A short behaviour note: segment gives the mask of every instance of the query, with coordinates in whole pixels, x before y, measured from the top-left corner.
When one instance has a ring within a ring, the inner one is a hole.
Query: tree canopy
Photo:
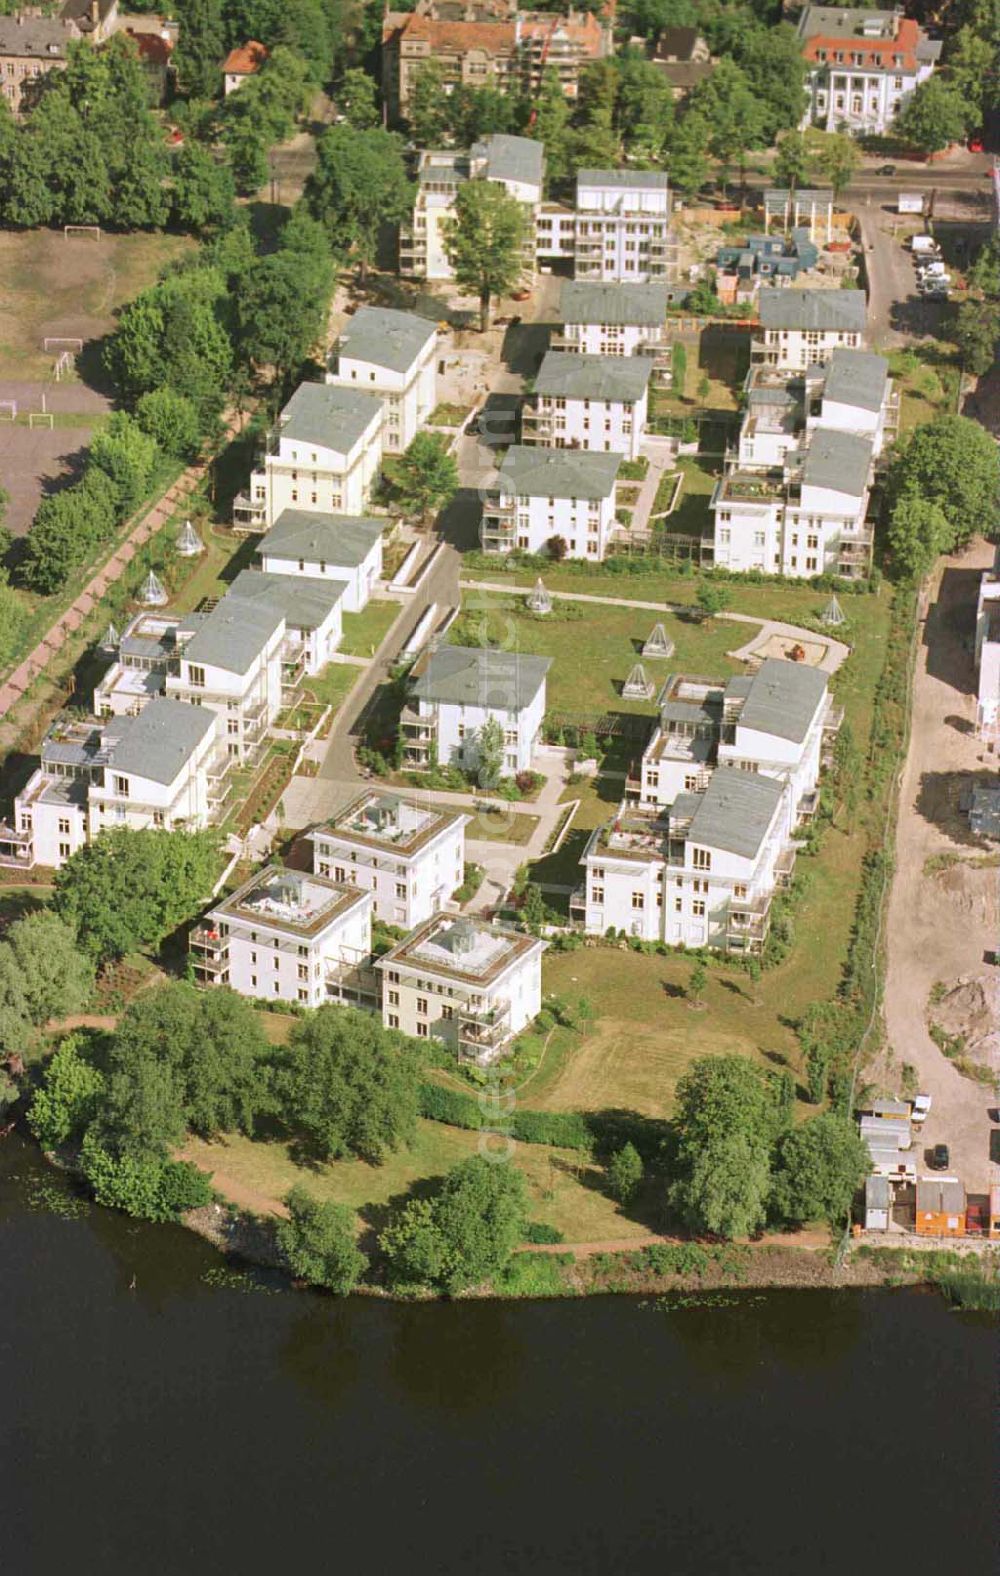
[[[438,434],[422,432],[416,435],[396,466],[394,474],[394,488],[400,503],[426,521],[445,507],[458,488],[458,469],[456,461],[449,452],[446,441]]]
[[[895,122],[895,131],[903,138],[925,153],[939,152],[951,144],[963,140],[969,125],[971,108],[968,100],[957,87],[935,72],[931,77],[920,83],[903,104]]]
[[[527,223],[523,206],[498,183],[490,181],[469,181],[459,186],[454,203],[455,216],[444,225],[444,245],[458,285],[478,297],[480,305],[480,328],[485,331],[489,326],[491,301],[495,296],[510,293],[520,282],[525,267],[524,249],[527,238]]]
[[[405,171],[402,138],[377,127],[360,130],[346,123],[329,127],[317,142],[317,165],[306,186],[305,199],[309,212],[324,225],[333,247],[357,258],[363,278],[375,259],[380,226],[400,223],[412,209],[414,193]]]
[[[779,1216],[794,1222],[828,1221],[833,1226],[845,1224],[854,1196],[871,1166],[870,1155],[853,1122],[835,1112],[826,1112],[792,1128],[782,1136],[778,1145],[773,1188],[773,1204]]]
[[[488,1280],[501,1272],[525,1234],[527,1214],[527,1194],[523,1174],[510,1163],[496,1163],[477,1155],[455,1166],[432,1197],[410,1199],[395,1213],[379,1240],[397,1284],[432,1284],[453,1293]]]
[[[678,1172],[669,1194],[671,1203],[689,1229],[729,1238],[751,1234],[765,1222],[770,1186],[770,1156],[778,1118],[770,1089],[759,1069],[746,1057],[728,1055],[696,1058],[677,1085],[675,1126],[678,1134]]]
[[[368,1013],[332,1005],[323,1006],[294,1027],[278,1073],[278,1089],[282,1113],[289,1130],[309,1153],[322,1160],[355,1155],[377,1165],[383,1162],[388,1154],[413,1139],[417,1119],[419,1060],[416,1054]]]
[[[290,1216],[279,1223],[276,1232],[278,1243],[294,1276],[309,1283],[344,1295],[351,1291],[365,1271],[368,1261],[357,1245],[353,1212],[349,1208],[330,1202],[319,1202],[303,1188],[294,1188],[285,1199]]]
[[[888,482],[888,499],[891,513],[904,495],[914,494],[939,505],[950,526],[949,535],[938,550],[948,551],[966,544],[978,530],[996,530],[996,499],[1000,466],[997,447],[989,434],[978,422],[950,413],[916,428],[891,465]]]
[[[208,898],[218,871],[217,838],[210,832],[187,832],[182,830],[113,828],[105,831],[72,855],[56,876],[55,907],[60,916],[76,928],[82,948],[99,963],[141,948],[157,946],[177,927],[198,912]]]

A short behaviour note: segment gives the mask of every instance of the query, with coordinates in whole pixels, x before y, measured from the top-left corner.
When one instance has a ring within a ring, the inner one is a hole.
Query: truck
[[[926,235],[915,235],[910,242],[910,249],[915,259],[927,259],[940,257],[941,253],[940,247],[933,237]]]
[[[924,1122],[932,1107],[932,1098],[929,1094],[919,1093],[912,1099],[911,1120],[914,1125],[919,1125]]]
[[[897,213],[902,214],[922,214],[924,210],[924,198],[922,194],[909,192],[899,192],[897,200]]]

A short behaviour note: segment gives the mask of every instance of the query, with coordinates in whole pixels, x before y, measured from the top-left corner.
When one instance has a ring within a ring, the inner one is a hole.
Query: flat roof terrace
[[[214,917],[257,921],[270,928],[282,930],[304,938],[314,938],[334,920],[358,904],[371,901],[370,894],[358,888],[316,875],[277,868],[270,868],[255,876],[227,900],[213,910]]]
[[[310,835],[313,842],[329,836],[379,850],[391,849],[402,855],[414,855],[445,827],[468,819],[459,813],[442,810],[391,794],[366,792],[346,806],[343,812],[325,825],[315,829]]]

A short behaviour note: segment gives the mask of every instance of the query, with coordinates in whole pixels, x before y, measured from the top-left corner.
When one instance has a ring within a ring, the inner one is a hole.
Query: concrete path
[[[125,537],[68,608],[57,618],[34,648],[9,677],[0,691],[0,716],[6,717],[34,681],[60,653],[68,636],[75,632],[97,605],[113,583],[118,580],[139,549],[161,528],[203,477],[208,462],[200,462],[187,468],[162,496],[129,530]],[[237,417],[231,416],[226,431],[227,438],[235,433],[239,423]]]
[[[980,572],[992,563],[993,547],[979,540],[963,554],[944,560],[932,586],[915,672],[910,743],[901,783],[894,878],[887,918],[888,959],[884,1006],[888,1043],[896,1062],[910,1062],[917,1070],[921,1090],[932,1094],[933,1106],[916,1146],[918,1175],[924,1170],[924,1151],[940,1141],[949,1144],[952,1171],[972,1191],[982,1191],[988,1182],[991,1126],[986,1111],[997,1102],[988,1088],[962,1076],[936,1045],[927,1031],[926,1008],[934,984],[992,971],[983,958],[998,945],[997,870],[962,864],[926,872],[927,861],[936,856],[973,861],[992,851],[972,837],[958,801],[962,783],[997,766],[975,735],[976,695],[971,643]]]

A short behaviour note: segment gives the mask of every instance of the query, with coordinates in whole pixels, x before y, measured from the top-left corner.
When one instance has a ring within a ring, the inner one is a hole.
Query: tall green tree
[[[95,1116],[104,1088],[104,1075],[83,1055],[79,1036],[69,1035],[61,1041],[45,1065],[40,1084],[35,1091],[28,1114],[29,1126],[43,1149],[50,1150],[79,1137]]]
[[[425,525],[450,502],[458,487],[458,466],[444,439],[438,434],[425,432],[417,434],[397,464],[394,480],[396,494],[403,507],[417,515]]]
[[[805,79],[807,69],[797,32],[788,22],[780,22],[776,25],[752,25],[741,28],[734,56],[759,107],[764,145],[773,143],[778,133],[798,127],[806,110]]]
[[[976,376],[983,376],[997,364],[997,347],[1000,340],[1000,302],[968,299],[960,305],[955,322],[955,338],[961,353],[963,365],[968,372]]]
[[[105,364],[125,404],[134,404],[143,394],[167,387],[193,401],[204,432],[221,408],[232,369],[232,346],[226,323],[230,308],[230,284],[223,270],[206,266],[168,275],[160,283],[141,293],[121,311],[118,327],[105,352]]]
[[[732,60],[722,59],[711,75],[692,91],[689,102],[690,111],[702,117],[708,126],[708,149],[720,162],[722,184],[726,185],[729,169],[735,161],[743,180],[747,153],[766,144],[764,107],[744,72]]]
[[[957,88],[936,73],[919,85],[904,103],[896,119],[894,128],[898,135],[925,153],[937,152],[956,142],[963,140],[974,112],[968,101]]]
[[[7,951],[18,976],[20,997],[26,1017],[37,1025],[78,1012],[85,1006],[93,987],[94,973],[92,962],[78,946],[74,929],[49,910],[39,910],[24,917],[11,925],[0,945],[0,952]]]
[[[479,1156],[460,1163],[447,1175],[434,1198],[410,1200],[395,1213],[379,1240],[397,1284],[433,1284],[453,1293],[488,1282],[503,1271],[525,1234],[527,1214],[527,1194],[523,1174],[511,1164],[497,1164]]]
[[[346,116],[348,124],[355,130],[363,130],[375,127],[380,123],[380,113],[378,105],[378,91],[375,81],[361,68],[353,67],[344,72],[337,95],[337,102],[340,109]]]
[[[181,91],[190,99],[209,99],[218,96],[222,85],[220,69],[226,50],[221,0],[180,0],[178,7],[179,34],[178,43],[172,58]]]
[[[295,1188],[287,1196],[288,1219],[280,1222],[276,1230],[278,1243],[294,1276],[311,1284],[345,1295],[353,1289],[367,1268],[367,1258],[358,1248],[353,1212],[345,1206],[317,1200],[303,1188]]]
[[[343,123],[324,132],[317,145],[317,165],[307,184],[305,198],[309,212],[324,225],[334,247],[357,258],[362,280],[375,259],[380,227],[399,224],[412,210],[413,189],[406,175],[401,137],[378,128],[361,131]]]
[[[321,261],[286,249],[258,258],[244,281],[238,299],[238,340],[244,357],[258,367],[274,367],[278,386],[284,388],[290,375],[298,369],[323,333],[333,282],[333,265],[329,254]]]
[[[669,1191],[670,1201],[689,1229],[730,1238],[750,1234],[764,1223],[770,1186],[771,1149],[776,1129],[776,1115],[768,1087],[758,1068],[746,1057],[727,1055],[696,1058],[677,1086],[675,1124],[678,1135],[678,1174]]]
[[[989,434],[979,423],[958,415],[944,415],[916,429],[890,468],[887,491],[890,510],[904,494],[914,493],[939,505],[950,526],[949,539],[940,545],[943,552],[966,544],[978,530],[995,531],[998,478],[998,448]]]
[[[495,788],[503,775],[504,751],[504,732],[502,724],[496,717],[488,716],[480,727],[477,742],[477,757],[478,779],[482,786]]]
[[[175,165],[173,197],[173,212],[175,220],[181,227],[203,235],[225,230],[236,222],[235,185],[229,165],[216,159],[211,152],[189,140],[180,151]]]
[[[419,1062],[414,1052],[402,1048],[395,1038],[367,1013],[333,1006],[323,1007],[294,1027],[277,1081],[286,1124],[308,1152],[323,1160],[355,1155],[377,1165],[401,1145],[410,1142],[416,1129]]]
[[[459,187],[455,200],[455,218],[445,223],[444,246],[459,286],[477,296],[480,306],[480,327],[483,332],[489,327],[491,302],[495,296],[511,293],[521,280],[525,266],[525,250],[528,234],[524,207],[498,183],[489,181],[469,181]]]
[[[938,555],[946,548],[953,534],[945,513],[937,502],[923,497],[915,491],[906,491],[897,498],[889,515],[888,540],[894,568],[902,578],[920,578],[929,571]]]
[[[1000,17],[995,24],[995,35],[992,41],[967,23],[945,41],[945,59],[948,83],[958,97],[981,121],[1000,91],[997,85],[997,62],[1000,49]]]
[[[797,130],[788,130],[779,139],[773,168],[775,180],[780,187],[786,187],[793,191],[807,183],[810,178],[812,163],[812,152],[805,134]]]
[[[671,185],[684,197],[692,197],[708,182],[709,170],[707,155],[709,139],[709,122],[696,108],[690,108],[677,123],[669,141],[667,164]]]
[[[840,133],[829,133],[817,148],[815,159],[816,166],[833,190],[835,200],[839,198],[848,187],[860,163],[861,155],[859,147],[850,136]]]
[[[180,924],[191,919],[206,902],[218,872],[217,838],[212,833],[190,833],[179,830],[114,828],[108,830],[76,852],[56,874],[55,910],[76,929],[82,948],[99,963],[145,947],[155,947]]]
[[[445,89],[445,74],[442,62],[432,57],[421,65],[414,76],[407,109],[407,120],[412,140],[421,148],[439,147],[445,139],[449,123],[448,100]]]
[[[773,1187],[773,1206],[782,1219],[795,1222],[826,1221],[835,1226],[843,1226],[848,1216],[853,1199],[870,1168],[871,1162],[867,1147],[862,1141],[853,1122],[833,1112],[821,1114],[789,1130],[779,1141]]]
[[[115,495],[115,514],[120,521],[129,517],[144,499],[148,491],[157,457],[156,441],[127,412],[119,411],[113,413],[104,427],[97,432],[92,440],[89,458],[90,464],[104,472],[112,483]]]
[[[570,110],[557,70],[548,66],[543,72],[534,107],[534,119],[525,127],[525,135],[543,143],[545,151],[545,178],[547,186],[563,181],[570,172]]]

